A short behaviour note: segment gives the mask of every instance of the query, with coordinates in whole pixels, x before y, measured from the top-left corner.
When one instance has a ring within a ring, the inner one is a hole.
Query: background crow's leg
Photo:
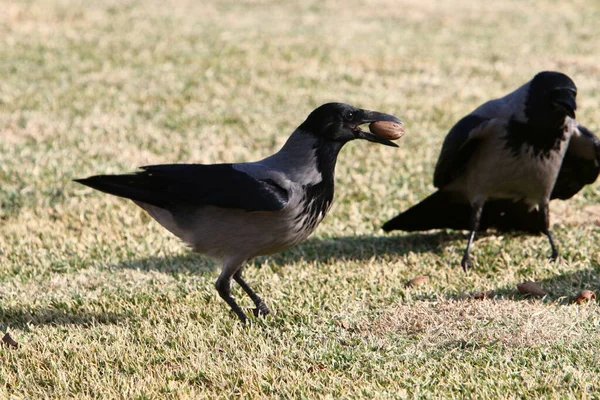
[[[556,246],[552,236],[549,229],[550,222],[549,219],[549,208],[548,204],[540,204],[540,213],[543,220],[543,232],[548,238],[551,248],[552,253],[549,260],[554,261],[558,258],[559,254]]]
[[[226,260],[224,263],[222,271],[216,282],[216,288],[221,298],[223,298],[244,324],[247,322],[247,317],[241,308],[236,302],[234,298],[231,295],[231,279],[234,274],[240,270],[242,266],[242,262],[230,262]]]
[[[242,277],[242,269],[239,269],[233,276],[234,279],[250,297],[254,303],[256,307],[253,311],[255,316],[262,316],[266,315],[270,313],[269,309],[264,302],[245,281]]]
[[[464,272],[467,272],[468,268],[472,267],[472,262],[470,256],[470,248],[475,238],[476,233],[479,228],[483,207],[483,202],[475,202],[472,206],[472,210],[470,224],[471,231],[461,264]]]

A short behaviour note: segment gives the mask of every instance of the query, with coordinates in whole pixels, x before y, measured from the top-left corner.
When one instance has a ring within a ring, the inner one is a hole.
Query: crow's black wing
[[[450,183],[462,173],[469,160],[479,143],[482,133],[486,126],[490,124],[490,119],[472,114],[463,118],[453,126],[444,141],[441,152],[436,165],[434,175],[434,186],[438,188],[442,188]]]
[[[581,190],[585,185],[593,183],[597,178],[600,171],[600,140],[590,131],[581,125],[578,125],[579,134],[572,136],[558,176],[551,195],[551,199],[569,199]]]
[[[140,167],[143,171],[134,174],[118,175],[102,175],[76,180],[78,182],[104,192],[122,197],[168,209],[184,207],[204,206],[208,205],[232,209],[239,209],[247,211],[280,211],[288,202],[288,192],[270,179],[257,179],[234,168],[232,164],[216,164],[212,165],[192,164],[171,164]]]

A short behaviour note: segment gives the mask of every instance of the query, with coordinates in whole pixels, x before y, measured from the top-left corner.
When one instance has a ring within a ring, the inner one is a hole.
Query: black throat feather
[[[511,119],[507,125],[506,146],[514,156],[518,156],[521,152],[524,145],[531,148],[535,157],[544,158],[548,158],[550,154],[559,150],[561,142],[565,140],[565,126],[564,122],[560,124],[552,124],[549,126],[538,126],[530,123],[526,123]]]
[[[334,185],[335,167],[338,155],[344,143],[337,142],[320,139],[315,143],[314,148],[316,150],[317,168],[322,178],[319,183],[305,186],[305,195],[302,204],[302,209],[295,219],[300,220],[306,216],[304,224],[300,229],[314,229],[321,219],[325,216],[329,209],[333,200],[334,192]]]

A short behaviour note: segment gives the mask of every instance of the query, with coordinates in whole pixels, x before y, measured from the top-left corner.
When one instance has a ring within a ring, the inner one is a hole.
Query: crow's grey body
[[[543,156],[535,155],[531,146],[524,145],[515,152],[506,146],[507,138],[505,121],[493,119],[483,125],[476,134],[479,138],[478,148],[474,151],[465,167],[464,173],[443,188],[446,190],[464,194],[470,203],[480,203],[492,199],[513,199],[522,201],[532,209],[548,200],[555,182],[571,136],[577,133],[575,121],[570,119],[565,123],[564,138],[557,140],[557,149]]]
[[[277,153],[260,161],[255,162],[232,164],[233,169],[244,173],[257,180],[270,181],[285,190],[289,196],[287,202],[281,210],[248,212],[243,210],[209,206],[200,207],[189,210],[171,212],[163,208],[141,202],[137,203],[162,225],[192,247],[195,251],[218,259],[242,262],[257,256],[275,253],[290,247],[306,239],[326,214],[332,199],[326,199],[326,206],[314,215],[302,212],[311,201],[307,196],[305,188],[314,186],[323,181],[322,175],[317,168],[316,152],[314,148],[316,140],[307,139],[304,132],[296,131],[291,136],[283,148]]]
[[[387,231],[394,230],[418,231],[438,228],[469,229],[471,233],[461,265],[465,271],[470,264],[469,250],[476,231],[493,227],[505,230],[522,230],[545,233],[549,239],[554,259],[558,254],[549,230],[548,204],[552,198],[568,198],[596,179],[600,170],[600,143],[594,135],[574,120],[576,86],[566,75],[553,72],[543,72],[505,97],[487,102],[459,121],[446,136],[434,173],[434,184],[439,190],[422,201],[384,224],[383,229]]]
[[[175,164],[142,167],[142,172],[124,175],[101,175],[76,181],[105,192],[133,200],[163,226],[188,244],[197,252],[222,260],[224,266],[216,283],[217,291],[242,321],[246,322],[246,315],[231,296],[231,279],[235,279],[256,305],[255,314],[268,314],[269,310],[261,299],[242,278],[242,269],[245,262],[255,256],[270,254],[289,248],[307,238],[326,215],[333,199],[334,189],[334,170],[338,154],[344,144],[355,139],[363,139],[391,146],[397,146],[390,141],[360,129],[360,124],[379,121],[401,122],[393,116],[372,111],[362,110],[342,103],[330,103],[317,108],[292,134],[279,152],[260,161],[247,163],[206,165],[196,164]]]

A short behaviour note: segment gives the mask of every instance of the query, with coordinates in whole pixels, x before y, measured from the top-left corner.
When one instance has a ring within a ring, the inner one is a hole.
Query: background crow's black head
[[[342,144],[355,139],[363,139],[390,146],[397,147],[397,145],[391,141],[380,137],[370,132],[361,130],[360,125],[377,121],[389,121],[401,123],[396,117],[383,113],[361,109],[342,103],[327,103],[315,109],[298,128],[316,136],[329,142],[337,142]]]
[[[533,79],[530,84],[526,106],[525,113],[529,121],[536,123],[543,123],[545,121],[555,124],[562,124],[566,116],[575,118],[577,88],[571,78],[564,74],[557,72],[545,71],[537,74]]]

